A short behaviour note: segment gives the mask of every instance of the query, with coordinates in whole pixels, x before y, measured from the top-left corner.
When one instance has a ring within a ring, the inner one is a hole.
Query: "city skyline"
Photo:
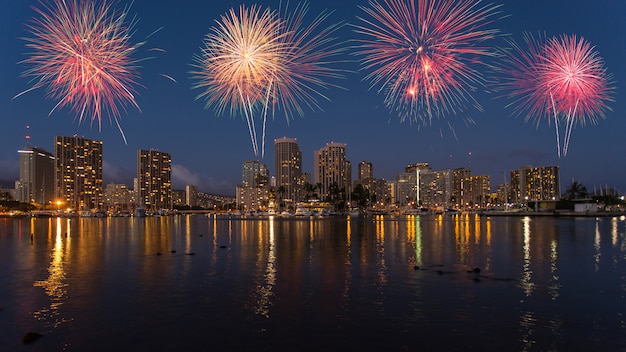
[[[503,15],[495,23],[502,33],[520,41],[524,31],[534,32],[545,31],[547,35],[576,34],[589,40],[603,58],[616,83],[617,91],[604,121],[573,130],[569,155],[558,159],[554,147],[554,128],[543,121],[538,127],[519,118],[511,118],[504,99],[479,91],[474,96],[483,106],[483,111],[469,110],[467,114],[434,121],[432,126],[403,123],[385,108],[382,96],[369,89],[356,62],[346,62],[346,79],[339,82],[346,90],[330,88],[327,93],[330,101],[321,102],[322,112],[305,110],[304,118],[296,117],[287,124],[282,114],[268,123],[266,140],[284,137],[296,138],[302,152],[303,172],[312,172],[313,152],[332,142],[347,143],[347,160],[351,160],[353,176],[360,161],[367,160],[374,165],[374,177],[391,180],[408,164],[427,162],[435,169],[471,168],[475,174],[492,175],[492,189],[502,182],[502,175],[523,165],[560,165],[563,188],[574,179],[592,189],[596,185],[626,190],[621,155],[625,154],[626,146],[620,142],[626,123],[623,118],[624,104],[620,98],[620,82],[626,81],[626,77],[621,66],[626,57],[626,49],[617,36],[626,28],[626,3],[578,4],[574,8],[565,1],[543,2],[534,0],[523,3],[498,2]],[[195,92],[191,91],[189,74],[191,58],[201,44],[203,36],[221,15],[240,4],[198,4],[184,1],[174,8],[145,1],[134,1],[129,11],[139,18],[133,40],[142,40],[155,30],[164,27],[148,39],[147,46],[164,49],[142,64],[138,103],[143,112],[130,109],[119,120],[129,141],[125,144],[116,127],[104,121],[101,131],[87,123],[78,124],[67,110],[59,110],[48,116],[55,103],[45,98],[43,88],[13,99],[15,95],[28,88],[28,78],[19,77],[26,67],[18,65],[27,51],[21,38],[27,36],[26,25],[37,14],[29,6],[40,6],[36,1],[9,1],[4,3],[0,25],[0,44],[7,49],[0,62],[5,67],[0,74],[0,112],[4,118],[0,146],[4,156],[0,158],[0,181],[19,180],[19,157],[17,151],[27,145],[24,135],[30,135],[30,145],[51,151],[54,135],[77,135],[104,142],[104,181],[130,184],[135,171],[135,150],[154,148],[172,153],[172,181],[176,189],[194,183],[200,191],[221,194],[232,193],[240,180],[241,163],[257,158],[252,152],[245,122],[240,117],[216,116],[213,110],[204,110],[202,102],[194,102]],[[330,22],[346,21],[353,24],[361,14],[357,5],[367,6],[367,1],[345,4],[320,1],[311,4],[311,13],[316,14],[325,9],[334,10]],[[344,40],[351,40],[356,36],[349,24],[336,33]],[[267,153],[261,161],[274,171],[273,155]],[[495,47],[505,45],[504,38],[497,38],[489,43]],[[177,84],[160,75],[168,75],[176,79]],[[116,5],[123,8],[128,3],[121,1]],[[469,117],[476,123],[466,126]]]

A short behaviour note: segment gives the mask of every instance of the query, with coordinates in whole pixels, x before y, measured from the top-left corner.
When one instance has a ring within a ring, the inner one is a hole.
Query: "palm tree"
[[[588,192],[585,186],[581,184],[576,181],[572,181],[574,182],[566,189],[565,196],[564,198],[569,200],[586,198],[588,196]]]
[[[320,201],[322,197],[322,195],[323,183],[317,183],[316,182],[315,187],[318,190],[317,197]]]

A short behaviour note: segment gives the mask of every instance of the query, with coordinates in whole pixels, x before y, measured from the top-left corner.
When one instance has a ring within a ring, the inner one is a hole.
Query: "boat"
[[[286,210],[282,211],[279,215],[281,215],[279,216],[285,218],[289,218],[294,216],[294,214]]]
[[[312,212],[308,210],[303,206],[299,206],[296,208],[295,215],[296,216],[311,216],[312,214]]]
[[[347,212],[350,217],[360,217],[364,215],[364,213],[359,209],[353,209]]]
[[[135,216],[138,217],[144,217],[146,216],[146,212],[145,208],[141,207],[137,207],[135,210]]]

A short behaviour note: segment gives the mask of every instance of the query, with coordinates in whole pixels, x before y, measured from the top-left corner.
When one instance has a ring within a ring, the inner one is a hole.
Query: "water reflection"
[[[533,273],[531,267],[531,228],[530,226],[532,221],[530,217],[525,217],[522,219],[523,227],[523,263],[521,279],[521,285],[523,288],[526,296],[530,296],[535,289],[535,285],[532,277]]]
[[[256,305],[254,309],[255,314],[270,318],[270,309],[272,305],[273,289],[276,284],[276,258],[275,225],[273,216],[268,222],[258,222],[259,229],[259,233],[267,232],[264,225],[269,225],[268,235],[269,239],[268,243],[264,242],[268,239],[264,236],[258,236],[258,243],[257,252],[258,254],[257,267],[264,268],[262,279],[256,284]]]
[[[46,327],[55,328],[62,324],[71,320],[62,316],[60,309],[63,304],[67,299],[67,288],[65,268],[65,257],[69,255],[70,248],[69,244],[70,242],[69,238],[71,235],[69,223],[70,219],[53,218],[49,219],[48,234],[48,238],[53,240],[53,247],[50,254],[51,260],[48,269],[49,276],[46,280],[36,281],[33,286],[43,288],[50,299],[50,306],[36,311],[33,314],[36,319],[44,322]],[[67,232],[63,232],[63,228],[67,228]],[[62,222],[68,222],[64,227]]]
[[[6,290],[27,293],[22,307],[30,321],[34,317],[51,328],[73,320],[55,332],[72,331],[72,340],[81,339],[90,322],[96,319],[105,331],[99,339],[109,347],[123,345],[111,331],[136,331],[147,336],[175,336],[182,349],[204,342],[194,334],[210,330],[223,341],[239,341],[231,350],[253,349],[261,341],[287,341],[279,347],[300,347],[297,335],[313,341],[310,350],[323,349],[323,341],[340,341],[342,349],[364,349],[415,350],[422,344],[440,343],[441,350],[462,350],[468,340],[476,350],[496,350],[495,346],[507,346],[506,350],[570,350],[575,346],[587,350],[618,350],[626,344],[626,320],[617,307],[623,306],[626,290],[624,225],[626,219],[581,219],[530,217],[431,216],[307,219],[236,219],[184,216],[138,219],[53,219],[23,220],[5,228],[27,236],[0,236],[0,253],[27,282],[28,289],[10,287]],[[29,241],[31,231],[36,234],[32,246]],[[46,293],[44,305],[40,302],[42,291]],[[581,340],[591,333],[594,341]],[[378,341],[380,345],[370,346],[369,341]],[[267,350],[281,350],[271,344]]]
[[[600,260],[602,255],[601,250],[601,235],[599,225],[599,221],[596,221],[595,226],[595,231],[594,244],[595,252],[594,257],[595,269],[596,273],[600,268]]]
[[[553,301],[559,297],[559,290],[561,286],[559,282],[558,269],[558,244],[557,240],[552,240],[550,243],[550,269],[551,277],[549,289],[549,293]]]

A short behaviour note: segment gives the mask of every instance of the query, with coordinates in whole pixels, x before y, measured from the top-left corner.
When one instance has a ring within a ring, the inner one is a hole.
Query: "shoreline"
[[[548,216],[557,217],[615,217],[626,216],[626,212],[586,212],[564,211],[542,211],[538,212],[530,211],[488,211],[479,213],[479,216],[515,216],[544,217]]]

